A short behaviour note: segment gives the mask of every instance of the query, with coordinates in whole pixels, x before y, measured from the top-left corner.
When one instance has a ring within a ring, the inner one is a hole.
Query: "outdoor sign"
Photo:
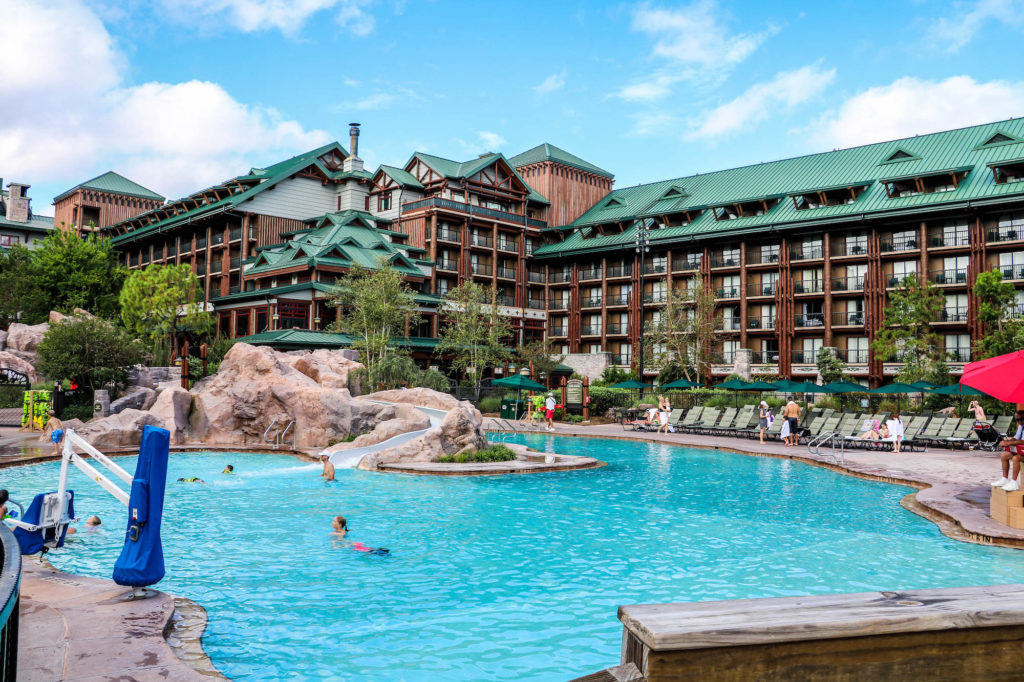
[[[566,406],[570,408],[582,408],[583,404],[583,384],[582,380],[576,379],[569,379],[566,384]]]

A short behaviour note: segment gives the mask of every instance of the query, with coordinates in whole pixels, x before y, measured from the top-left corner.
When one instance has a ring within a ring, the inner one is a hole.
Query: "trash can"
[[[514,420],[519,418],[524,412],[524,402],[521,400],[516,400],[508,399],[501,402],[500,414],[501,418]]]

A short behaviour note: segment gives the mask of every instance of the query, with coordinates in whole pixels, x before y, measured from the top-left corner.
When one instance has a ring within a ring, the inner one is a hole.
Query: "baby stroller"
[[[1007,436],[1000,434],[991,424],[984,422],[976,422],[973,428],[979,442],[978,449],[989,451],[995,451],[1000,441]]]

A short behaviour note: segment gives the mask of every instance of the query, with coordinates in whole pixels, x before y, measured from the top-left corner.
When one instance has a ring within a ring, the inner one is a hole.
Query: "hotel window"
[[[8,235],[0,235],[0,247],[8,247],[20,244],[20,236],[16,235]]]
[[[990,164],[996,184],[1000,184],[1018,182],[1024,180],[1024,160],[1019,160]]]
[[[760,248],[760,253],[761,263],[774,263],[779,261],[779,245],[775,245],[762,245]]]
[[[944,322],[966,322],[968,311],[968,298],[967,294],[947,294],[945,297],[945,303],[944,308],[941,313],[940,320]]]
[[[969,227],[966,222],[948,221],[943,223],[939,229],[932,232],[931,246],[943,247],[956,246],[965,246],[969,244]]]
[[[918,273],[918,261],[897,261],[892,263],[892,273],[889,280],[889,286],[892,287],[900,286],[905,278],[909,275]]]
[[[918,248],[918,236],[916,231],[912,230],[895,232],[887,239],[882,242],[881,247],[882,251],[894,251],[913,250]]]
[[[868,249],[868,239],[866,234],[861,234],[859,235],[849,235],[845,237],[846,255],[859,255],[866,254]]]
[[[999,269],[1002,271],[1003,279],[1024,279],[1024,252],[1007,252],[999,254]]]
[[[847,356],[846,361],[849,363],[863,364],[868,362],[869,357],[869,339],[866,337],[851,337],[847,339]]]
[[[967,334],[949,334],[945,336],[945,349],[951,361],[956,362],[968,362],[970,359],[970,336]]]
[[[824,346],[824,340],[820,338],[808,338],[802,340],[802,352],[803,354],[802,363],[813,364],[817,362],[817,357],[818,351]]]
[[[378,201],[378,211],[387,211],[391,209],[392,205],[392,192],[388,191],[390,192],[385,192],[380,195]]]
[[[943,259],[945,283],[966,283],[969,260],[969,256],[957,256],[955,257],[947,257]]]
[[[602,348],[601,344],[588,344],[586,352],[593,354],[600,353],[602,352]]]

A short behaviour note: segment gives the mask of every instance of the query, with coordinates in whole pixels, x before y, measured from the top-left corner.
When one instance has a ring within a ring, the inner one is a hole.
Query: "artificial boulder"
[[[128,409],[116,414],[100,419],[94,419],[75,431],[96,448],[102,451],[125,449],[136,447],[140,444],[143,426],[150,425],[160,427],[164,426],[163,421],[157,416],[149,412],[132,409]]]
[[[41,381],[41,377],[37,373],[32,363],[20,356],[8,351],[0,351],[0,367],[17,371],[26,375],[31,383],[35,384]]]
[[[436,461],[440,456],[457,454],[461,452],[481,450],[487,448],[487,440],[482,428],[482,415],[468,402],[462,401],[449,411],[440,424],[427,430],[421,435],[397,446],[365,455],[360,462],[359,469],[377,469],[380,465],[401,462],[423,462]]]
[[[449,394],[426,388],[413,388],[411,389],[403,389],[380,391],[362,396],[364,399],[398,403],[404,403],[448,411],[456,408],[461,402]]]
[[[49,328],[49,324],[45,323],[34,325],[27,325],[19,323],[13,323],[9,325],[5,347],[6,351],[30,362],[34,362],[38,345]]]
[[[179,445],[184,442],[189,424],[189,417],[192,401],[192,395],[178,384],[161,390],[149,412],[161,420],[162,427],[170,431],[172,442]]]
[[[157,397],[157,392],[150,388],[136,386],[122,397],[110,403],[109,409],[111,414],[115,414],[123,411],[126,409],[149,410],[155,404]]]

